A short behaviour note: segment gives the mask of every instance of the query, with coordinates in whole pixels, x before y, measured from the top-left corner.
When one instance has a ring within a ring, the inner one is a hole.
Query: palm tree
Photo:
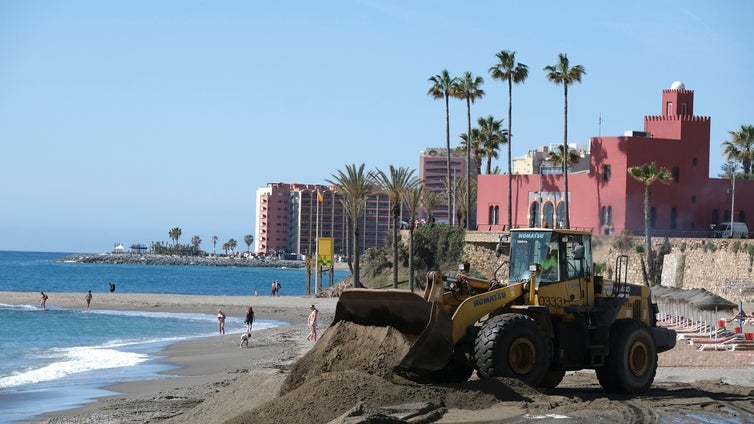
[[[399,221],[401,216],[402,196],[404,190],[418,186],[419,182],[418,178],[413,176],[414,171],[403,167],[397,168],[390,164],[390,171],[388,175],[380,169],[374,174],[375,180],[381,191],[388,195],[392,204],[392,210],[394,223],[393,228],[393,288],[397,288],[398,284],[398,235]]]
[[[227,249],[231,250],[231,252],[234,252],[237,246],[237,241],[236,241],[232,238],[226,242],[227,246]]]
[[[486,117],[480,117],[477,122],[479,127],[480,148],[487,159],[486,173],[490,174],[492,170],[491,166],[492,160],[498,157],[498,151],[501,144],[508,143],[508,130],[502,129],[502,124],[503,120],[496,120],[491,114]]]
[[[472,128],[471,132],[472,136],[470,142],[467,133],[463,133],[459,134],[461,141],[459,146],[459,150],[466,151],[469,149],[473,152],[473,163],[476,171],[476,175],[481,175],[481,170],[482,158],[485,156],[480,145],[480,132],[479,128]]]
[[[481,76],[473,77],[471,72],[466,71],[455,87],[455,97],[466,101],[467,111],[467,116],[468,134],[474,135],[471,128],[471,115],[470,110],[471,104],[485,95],[485,92],[479,87],[485,82]],[[466,163],[466,189],[465,208],[467,212],[471,210],[471,200],[470,196],[471,192],[470,186],[471,176],[471,149],[466,149],[467,162]],[[464,227],[468,229],[468,218]]]
[[[582,76],[586,74],[584,67],[580,65],[575,65],[571,68],[568,58],[566,54],[560,53],[558,61],[555,65],[549,65],[543,68],[547,73],[547,79],[557,85],[562,84],[564,88],[564,130],[563,151],[568,151],[567,123],[568,121],[568,86],[576,82],[581,82]],[[568,174],[567,163],[563,162],[564,187],[565,195],[565,228],[570,228],[570,218]]]
[[[445,103],[446,131],[447,174],[447,186],[450,187],[451,183],[451,161],[450,138],[449,109],[449,98],[454,95],[455,86],[458,81],[458,77],[450,77],[448,70],[443,70],[440,74],[430,77],[428,81],[432,84],[427,93],[436,100],[440,99],[444,99]],[[450,221],[452,214],[452,206],[449,202],[447,212]]]
[[[218,236],[214,235],[212,236],[213,248],[213,254],[216,255],[216,245],[219,239]]]
[[[557,151],[549,151],[545,160],[549,163],[553,165],[558,165],[563,167],[563,161],[565,156],[563,153],[563,146],[559,144]],[[567,157],[567,165],[575,165],[580,161],[581,157],[577,151],[573,149],[569,149]]]
[[[191,244],[194,250],[194,254],[199,251],[199,247],[202,241],[200,237],[198,235],[194,235],[191,240]]]
[[[410,291],[414,292],[414,277],[413,254],[413,233],[415,229],[415,224],[420,205],[421,205],[423,196],[423,188],[421,184],[414,187],[408,187],[403,190],[401,194],[403,201],[407,206],[409,213],[409,240],[408,245],[409,256],[408,260],[409,274],[409,287]]]
[[[476,199],[476,191],[477,183],[475,179],[470,185],[467,181],[465,177],[461,177],[456,183],[456,187],[454,187],[456,195],[456,200],[469,199]],[[475,205],[476,202],[470,203],[468,209],[466,206],[464,201],[455,203],[458,205],[456,209],[456,217],[458,218],[459,222],[464,221],[468,224],[470,213]],[[471,191],[471,193],[467,193],[467,186]]]
[[[178,238],[179,239],[182,233],[181,229],[179,227],[175,227],[169,231],[169,236],[174,242],[177,247]]]
[[[425,211],[427,215],[427,223],[434,223],[434,217],[433,212],[441,202],[441,197],[439,193],[434,191],[424,189],[422,199],[422,204]]]
[[[740,161],[742,166],[744,179],[751,175],[752,167],[752,160],[754,160],[754,126],[750,125],[742,125],[740,131],[728,131],[732,139],[722,143],[723,151],[727,160]]]
[[[508,107],[508,127],[507,131],[508,139],[508,217],[507,228],[511,229],[512,223],[512,175],[511,144],[512,104],[512,83],[523,83],[528,76],[528,69],[527,65],[516,62],[515,57],[516,52],[504,50],[495,54],[499,62],[489,69],[492,78],[507,81],[508,85],[509,102]]]
[[[253,235],[248,234],[244,236],[244,241],[246,245],[247,243],[247,252],[250,252],[250,247],[254,240],[254,239]]]
[[[365,166],[363,163],[358,166],[354,164],[346,165],[346,172],[339,170],[337,174],[333,174],[333,180],[328,180],[328,182],[336,187],[337,191],[342,193],[342,201],[347,215],[349,219],[349,224],[352,230],[353,243],[352,247],[353,251],[353,255],[349,255],[349,258],[353,257],[354,288],[362,288],[363,286],[360,281],[359,268],[360,255],[358,222],[364,210],[366,201],[371,189],[373,182],[373,176],[365,172]]]
[[[673,179],[669,170],[663,167],[659,167],[654,163],[645,164],[638,166],[629,167],[628,170],[629,175],[643,184],[645,189],[644,204],[645,236],[645,243],[647,254],[647,261],[649,268],[649,281],[654,285],[654,269],[652,248],[651,244],[650,223],[651,199],[651,186],[656,182],[667,184],[672,183]]]

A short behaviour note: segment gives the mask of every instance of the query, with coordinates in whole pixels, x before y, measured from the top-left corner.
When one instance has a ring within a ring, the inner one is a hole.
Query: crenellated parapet
[[[711,118],[708,116],[682,115],[655,115],[651,116],[645,116],[645,122],[652,122],[675,121],[698,122],[709,122]],[[664,90],[667,91],[673,91],[671,90]]]
[[[686,94],[693,95],[694,91],[695,90],[680,89],[676,89],[670,88],[672,89],[663,89],[663,94],[675,93],[682,94]]]

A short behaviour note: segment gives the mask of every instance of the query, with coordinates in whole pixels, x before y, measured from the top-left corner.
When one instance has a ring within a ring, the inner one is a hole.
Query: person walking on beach
[[[218,309],[217,317],[218,319],[218,323],[219,333],[222,335],[226,334],[225,333],[225,324],[226,314],[220,309]]]
[[[311,305],[310,309],[311,311],[308,317],[308,325],[310,332],[307,338],[307,340],[316,342],[317,338],[317,325],[318,311],[315,305]]]
[[[43,292],[45,291],[41,291],[40,294],[39,304],[41,309],[46,309],[46,302],[48,298],[48,295]]]
[[[86,309],[89,310],[90,308],[90,304],[93,297],[90,289],[85,297],[86,305],[87,305]]]
[[[247,309],[246,313],[245,322],[247,330],[247,333],[250,333],[252,329],[252,325],[254,320],[254,312],[252,307],[251,306]]]

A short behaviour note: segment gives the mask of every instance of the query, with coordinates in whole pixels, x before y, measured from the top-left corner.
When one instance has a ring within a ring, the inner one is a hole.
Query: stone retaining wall
[[[658,252],[666,240],[670,245],[670,253],[664,257],[661,281],[663,285],[687,289],[702,288],[735,302],[741,300],[748,302],[754,300],[754,240],[741,240],[694,238],[673,238],[667,239],[659,237],[652,239],[654,252]],[[500,235],[493,233],[469,232],[466,238],[466,245],[464,251],[464,259],[470,262],[472,271],[490,278],[497,265],[506,258],[496,258],[493,251]],[[607,264],[603,275],[610,278],[614,277],[615,259],[622,253],[615,248],[618,237],[610,236],[593,236],[593,259],[595,264]],[[643,284],[641,256],[636,253],[635,247],[644,243],[644,237],[629,237],[629,246],[624,253],[628,256],[627,280],[632,283]],[[507,277],[507,268],[502,268],[497,277],[502,280]]]

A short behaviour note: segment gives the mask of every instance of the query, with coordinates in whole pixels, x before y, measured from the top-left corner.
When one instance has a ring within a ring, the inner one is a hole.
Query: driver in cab
[[[558,262],[559,264],[557,248],[550,248],[548,254],[541,264],[542,268],[542,280],[550,282],[558,281]]]

